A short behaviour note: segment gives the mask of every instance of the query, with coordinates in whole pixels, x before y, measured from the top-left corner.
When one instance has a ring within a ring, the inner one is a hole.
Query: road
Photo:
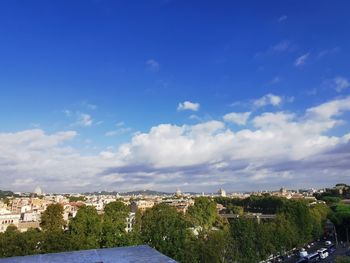
[[[327,263],[334,263],[337,256],[345,256],[348,251],[350,251],[350,248],[348,247],[343,247],[339,244],[335,252],[330,255],[326,259],[322,259],[318,262]],[[315,252],[317,252],[317,250],[321,248],[325,248],[324,240],[321,241],[313,243],[315,244],[309,248],[306,249],[309,254],[311,254]],[[288,263],[294,263],[298,261],[300,256],[296,255],[283,261],[281,262]]]

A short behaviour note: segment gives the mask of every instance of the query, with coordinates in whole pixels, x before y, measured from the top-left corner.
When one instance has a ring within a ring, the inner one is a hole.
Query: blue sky
[[[284,185],[288,187],[319,187],[350,179],[350,173],[341,164],[315,168],[309,172],[311,166],[329,154],[338,160],[348,157],[350,69],[349,1],[183,1],[177,0],[131,1],[1,1],[0,6],[0,146],[3,150],[0,189],[29,190],[37,185],[54,192],[51,182],[56,182],[59,191],[109,190],[123,190],[153,188],[170,191],[178,187],[188,190],[213,191],[220,187],[230,190],[260,190],[274,188]],[[266,150],[262,144],[269,144],[270,134],[290,137],[290,141],[275,146],[280,152],[270,155],[267,161],[248,153],[255,146],[253,152]],[[314,133],[288,134],[282,124],[318,130]],[[238,135],[250,131],[255,136],[264,134],[252,144]],[[215,149],[221,137],[225,137],[233,148]],[[319,150],[310,152],[303,148],[311,142],[323,143]],[[318,107],[322,108],[322,117],[308,114]],[[80,167],[68,166],[67,156],[71,156]],[[71,176],[76,176],[86,183],[75,182],[66,183]],[[80,169],[86,162],[95,164],[87,171]],[[202,136],[214,143],[203,148]],[[259,121],[267,116],[275,118],[263,124]],[[239,159],[239,153],[246,151],[248,156]],[[300,139],[300,148],[291,143]],[[58,174],[50,172],[54,169],[63,170]],[[323,177],[315,183],[315,175]],[[198,129],[206,133],[198,136]],[[304,162],[295,167],[295,162]],[[41,146],[33,149],[32,144]],[[168,157],[175,162],[165,161]],[[183,160],[178,153],[187,158]]]

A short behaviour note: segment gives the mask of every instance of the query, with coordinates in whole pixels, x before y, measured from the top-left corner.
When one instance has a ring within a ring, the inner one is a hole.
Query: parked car
[[[317,252],[322,260],[323,259],[324,259],[328,257],[329,255],[328,249],[324,248],[320,248],[322,249],[317,250]]]
[[[332,242],[328,240],[326,242],[325,240],[325,245],[328,246],[332,244]]]

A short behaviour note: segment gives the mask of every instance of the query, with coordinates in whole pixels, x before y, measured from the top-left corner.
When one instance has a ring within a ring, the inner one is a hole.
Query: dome
[[[42,189],[38,186],[34,189],[33,193],[38,195],[42,195]]]

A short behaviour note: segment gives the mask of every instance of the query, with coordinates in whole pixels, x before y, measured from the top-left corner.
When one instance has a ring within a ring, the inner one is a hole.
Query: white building
[[[226,191],[224,189],[220,188],[218,192],[219,196],[224,197],[226,197]]]
[[[24,222],[39,222],[41,217],[41,214],[34,211],[27,211],[29,212],[22,213],[21,216],[21,220]]]
[[[11,225],[18,227],[19,222],[20,218],[20,214],[18,214],[12,213],[12,212],[2,208],[0,210],[0,232],[5,232],[8,226]]]
[[[135,214],[134,212],[130,212],[127,218],[126,219],[127,225],[125,229],[126,232],[131,232],[133,230],[133,226],[135,219]]]
[[[182,194],[181,190],[178,188],[177,187],[175,194],[177,196],[181,196]]]
[[[33,193],[37,195],[42,195],[43,194],[42,189],[38,186],[34,189]]]

